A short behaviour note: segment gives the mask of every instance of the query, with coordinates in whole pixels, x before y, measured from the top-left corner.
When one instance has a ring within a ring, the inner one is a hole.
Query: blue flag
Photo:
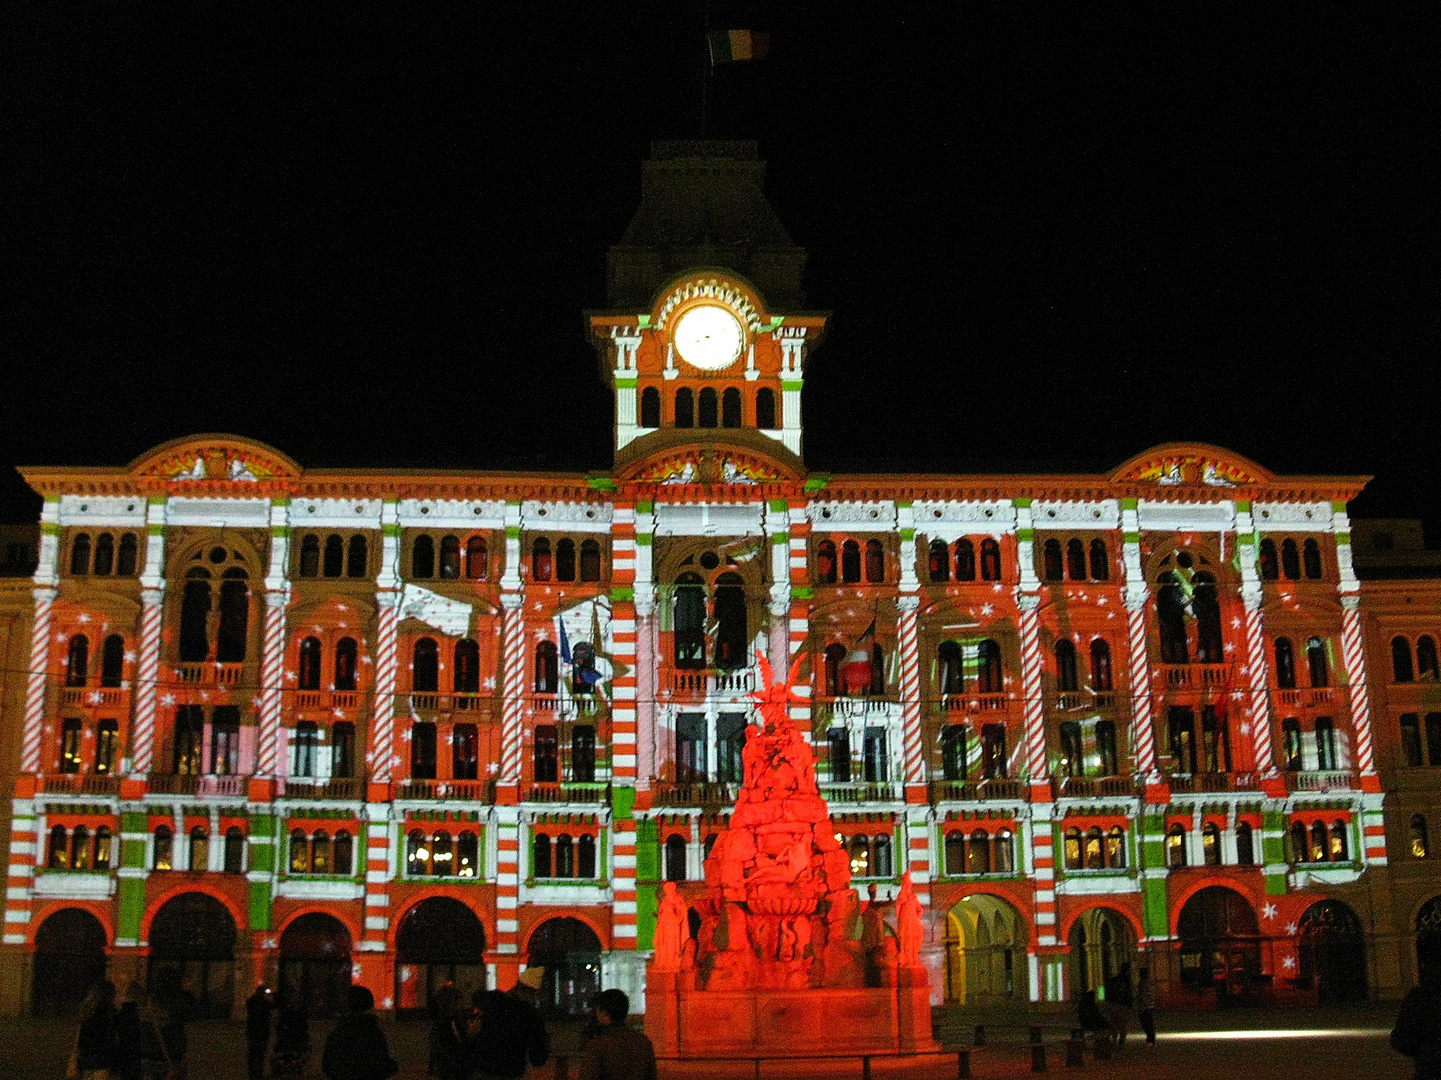
[[[567,664],[572,663],[572,657],[569,643],[564,624],[563,617],[559,617],[560,629],[560,637],[559,654],[561,661]]]

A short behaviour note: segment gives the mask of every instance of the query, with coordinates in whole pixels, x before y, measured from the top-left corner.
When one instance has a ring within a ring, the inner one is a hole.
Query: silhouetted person
[[[492,991],[479,996],[480,1015],[479,1030],[472,1043],[471,1058],[477,1080],[510,1080],[524,1076],[528,1063],[540,1067],[549,1059],[549,1037],[535,1003],[544,968],[532,967],[523,973],[515,988],[506,993]]]
[[[1422,963],[1422,983],[1405,997],[1389,1040],[1392,1048],[1413,1059],[1415,1065],[1414,1080],[1441,1080],[1441,965]]]
[[[293,990],[287,997],[276,1021],[273,1070],[275,1076],[300,1075],[309,1046],[308,1013],[301,995]]]
[[[1147,1044],[1154,1045],[1156,1041],[1155,1018],[1156,996],[1156,986],[1148,968],[1141,968],[1135,999],[1138,1017],[1146,1038]]]
[[[117,1046],[115,1001],[116,989],[112,981],[103,979],[90,989],[81,1005],[80,1020],[74,1054],[79,1080],[107,1080],[115,1068],[117,1057]]]
[[[248,1075],[249,1080],[263,1080],[265,1073],[265,1065],[271,1037],[272,1020],[275,1009],[274,995],[268,985],[260,984],[246,1002],[246,1032]]]
[[[116,1013],[115,1023],[117,1042],[117,1052],[114,1074],[117,1080],[143,1080],[143,1053],[147,1041],[146,1032],[149,1022],[142,1013],[143,989],[138,983],[131,983],[127,990],[125,999]]]
[[[657,1080],[657,1069],[653,1046],[648,1036],[628,1025],[629,999],[625,993],[617,989],[608,989],[598,993],[592,1003],[595,1027],[593,1036],[588,1041],[581,1061],[578,1080]]]
[[[437,1080],[465,1080],[470,1066],[467,1050],[468,1033],[463,1019],[459,1012],[460,993],[452,983],[446,983],[430,998],[429,1009],[431,1022],[428,1040],[428,1073]]]
[[[398,1063],[392,1058],[387,1040],[373,1011],[374,1001],[372,993],[363,986],[350,986],[346,999],[347,1011],[338,1021],[325,1042],[321,1065],[322,1071],[329,1080],[387,1080],[398,1071]]]

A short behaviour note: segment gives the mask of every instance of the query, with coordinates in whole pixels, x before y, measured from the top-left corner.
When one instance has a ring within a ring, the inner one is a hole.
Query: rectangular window
[[[238,706],[218,706],[212,712],[211,772],[215,775],[236,775],[239,771],[240,717]]]
[[[594,725],[577,725],[572,729],[571,746],[571,778],[574,782],[585,783],[594,782],[596,767],[596,738]]]
[[[203,728],[203,707],[186,705],[177,707],[174,734],[173,759],[173,773],[180,775],[199,775],[203,769],[202,750]]]
[[[1099,774],[1103,776],[1115,776],[1118,771],[1115,722],[1107,720],[1101,720],[1096,723],[1095,728],[1096,749],[1099,761]]]
[[[335,722],[332,728],[332,761],[331,776],[338,778],[352,778],[355,774],[355,732],[354,723],[347,721]]]
[[[1169,749],[1173,762],[1173,770],[1179,773],[1196,773],[1197,758],[1194,737],[1194,713],[1189,707],[1171,707],[1168,714]]]
[[[1293,717],[1283,720],[1283,746],[1284,768],[1288,771],[1300,771],[1303,766],[1301,733],[1299,720]]]
[[[1433,712],[1426,715],[1425,722],[1425,730],[1429,765],[1434,766],[1441,766],[1441,713]]]
[[[1202,706],[1202,732],[1204,763],[1204,771],[1208,773],[1229,773],[1231,769],[1231,760],[1228,728],[1225,718],[1219,715],[1213,705]]]
[[[968,729],[962,725],[948,725],[942,730],[941,737],[943,779],[949,781],[962,781],[966,779],[968,771],[967,750],[967,739]]]
[[[746,734],[746,718],[744,713],[722,713],[718,716],[716,730],[717,746],[716,765],[717,781],[739,784],[743,778],[742,755]]]
[[[555,725],[538,725],[534,730],[533,752],[534,780],[538,783],[553,783],[559,781],[559,771],[558,730]]]
[[[1063,776],[1078,777],[1084,774],[1084,755],[1080,723],[1073,721],[1065,721],[1060,726],[1061,760],[1059,770]]]
[[[1004,724],[985,724],[982,730],[982,762],[985,779],[1002,778],[1007,777],[1006,731]]]
[[[849,783],[851,779],[851,754],[849,732],[847,728],[833,728],[828,733],[828,758],[831,781],[835,783]]]
[[[705,782],[707,778],[706,721],[704,714],[692,713],[682,713],[677,717],[676,738],[676,778],[679,783]]]
[[[452,728],[452,778],[459,780],[473,780],[478,778],[478,739],[476,725],[468,723],[457,723]]]
[[[291,750],[291,775],[297,777],[312,777],[316,775],[316,751],[318,740],[318,729],[316,723],[309,721],[300,721],[296,726],[292,735]]]
[[[79,773],[81,769],[83,740],[82,735],[82,721],[77,718],[65,718],[62,723],[60,754],[60,772],[65,773]]]
[[[1318,717],[1315,722],[1315,734],[1317,754],[1317,769],[1322,770],[1334,770],[1338,767],[1337,763],[1336,742],[1333,721],[1328,717]]]
[[[432,779],[436,778],[437,752],[436,724],[429,722],[417,722],[412,725],[411,736],[411,777],[415,779]]]
[[[94,771],[98,774],[109,774],[114,772],[117,763],[118,745],[118,721],[111,719],[98,721],[96,728],[96,745]]]
[[[869,783],[883,783],[890,780],[887,732],[885,728],[866,728],[864,735],[864,771],[865,781]]]
[[[1419,719],[1416,714],[1403,714],[1399,720],[1401,742],[1404,764],[1410,767],[1419,767],[1424,764]]]

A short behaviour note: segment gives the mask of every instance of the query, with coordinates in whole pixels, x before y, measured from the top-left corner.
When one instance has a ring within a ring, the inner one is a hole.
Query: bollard
[[[1079,1067],[1084,1065],[1084,1032],[1080,1029],[1071,1029],[1066,1048],[1066,1064],[1070,1067]]]
[[[976,1024],[975,1029],[974,1046],[978,1047],[982,1047],[986,1045],[985,1025],[981,1024]]]
[[[869,1056],[863,1056],[862,1061],[862,1080],[872,1080],[871,1065],[871,1060]]]
[[[969,1051],[963,1049],[958,1052],[958,1080],[969,1080],[972,1075],[970,1065],[970,1055]]]
[[[1042,1033],[1040,1027],[1032,1027],[1030,1031],[1031,1039],[1032,1063],[1031,1072],[1047,1072],[1045,1048],[1042,1038]]]

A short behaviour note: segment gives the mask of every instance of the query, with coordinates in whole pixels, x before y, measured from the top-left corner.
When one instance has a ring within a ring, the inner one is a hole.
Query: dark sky
[[[1162,440],[1199,439],[1226,445],[1279,471],[1377,474],[1357,513],[1422,515],[1441,542],[1441,471],[1437,471],[1438,25],[1434,4],[1405,17],[1294,6],[1260,16],[1243,5],[1123,5],[1107,13],[965,3],[914,14],[799,15],[808,5],[727,5],[715,0],[712,25],[769,29],[771,58],[716,71],[710,134],[759,139],[773,206],[809,255],[809,303],[835,312],[827,342],[813,354],[805,393],[807,462],[816,469],[1100,470]],[[20,5],[7,14],[0,315],[4,362],[0,464],[120,464],[165,439],[206,430],[252,435],[312,466],[606,468],[612,414],[579,313],[604,303],[604,255],[633,213],[650,139],[698,135],[704,52],[700,4],[601,5],[577,22],[573,5],[529,6],[525,18],[494,15],[500,5],[400,6],[383,16],[356,4],[304,5],[311,14],[269,17],[242,6]],[[38,508],[5,468],[3,514],[24,519]]]

